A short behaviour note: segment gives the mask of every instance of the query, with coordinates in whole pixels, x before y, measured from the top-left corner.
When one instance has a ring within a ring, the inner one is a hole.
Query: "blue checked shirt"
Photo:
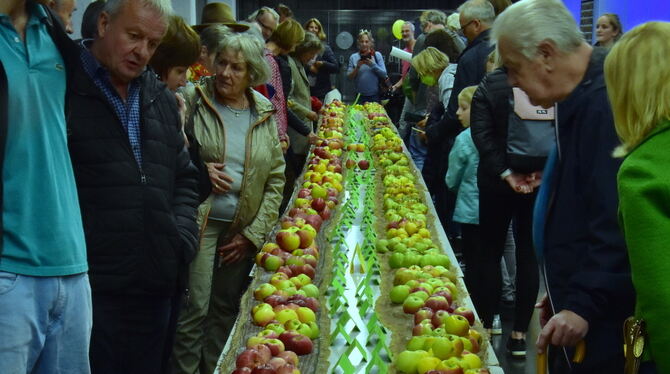
[[[95,84],[103,93],[107,100],[112,106],[125,131],[128,136],[132,151],[138,166],[142,167],[141,139],[140,124],[140,84],[138,79],[133,79],[129,85],[127,99],[125,102],[118,94],[112,85],[109,78],[109,73],[96,59],[90,52],[83,41],[82,46],[81,59],[84,69],[93,80]]]

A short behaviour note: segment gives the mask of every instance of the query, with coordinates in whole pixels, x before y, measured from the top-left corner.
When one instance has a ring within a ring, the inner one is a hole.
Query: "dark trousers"
[[[464,276],[467,289],[471,296],[476,310],[479,311],[481,306],[476,304],[486,296],[482,294],[483,286],[481,282],[482,277],[481,258],[483,258],[481,242],[481,234],[479,225],[461,223],[463,260],[465,264],[465,269]]]
[[[173,297],[125,296],[98,295],[94,291],[92,300],[93,312],[93,324],[90,350],[91,374],[157,374],[161,373],[168,338],[169,323],[173,301]]]
[[[374,94],[376,95],[367,96],[361,95],[359,99],[358,104],[363,104],[367,102],[373,102],[380,103],[380,98],[378,94]]]
[[[510,223],[514,219],[514,234],[516,246],[516,298],[513,330],[523,332],[527,331],[537,297],[539,285],[539,275],[537,263],[532,241],[532,222],[533,210],[536,193],[527,195],[515,193],[508,185],[500,183],[492,188],[480,188],[480,222],[482,253],[481,264],[481,284],[488,289],[483,293],[484,297],[476,302],[480,306],[478,310],[483,324],[486,328],[491,327],[494,314],[498,309],[502,291],[502,280],[500,264]]]

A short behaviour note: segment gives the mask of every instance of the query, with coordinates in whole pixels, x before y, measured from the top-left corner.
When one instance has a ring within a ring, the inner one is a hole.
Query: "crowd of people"
[[[318,18],[300,24],[287,6],[263,7],[239,22],[225,3],[206,4],[199,24],[192,26],[173,12],[169,0],[112,0],[91,2],[83,16],[80,40],[72,41],[74,0],[8,0],[0,3],[0,233],[0,365],[2,373],[212,373],[235,322],[254,256],[286,205],[311,145],[318,141],[314,128],[323,99],[333,87],[331,76],[341,69]],[[535,307],[540,311],[541,332],[536,344],[540,353],[549,349],[550,367],[559,373],[617,372],[670,373],[670,337],[664,325],[670,299],[670,287],[665,286],[665,240],[669,232],[667,148],[670,142],[669,23],[649,21],[625,33],[617,15],[607,13],[597,19],[595,47],[586,42],[571,14],[559,0],[468,0],[450,15],[440,10],[425,10],[418,19],[422,33],[416,37],[413,21],[402,24],[402,42],[413,59],[403,64],[399,81],[391,82],[382,52],[376,50],[372,32],[360,29],[346,71],[362,101],[380,101],[386,91],[402,92],[405,97],[398,128],[433,197],[440,221],[454,244],[461,241],[466,284],[483,325],[493,334],[501,332],[499,316],[504,285],[514,289],[514,324],[506,347],[512,356],[526,357],[526,335]],[[588,347],[582,363],[568,361],[580,341]],[[541,275],[547,292],[538,296]]]

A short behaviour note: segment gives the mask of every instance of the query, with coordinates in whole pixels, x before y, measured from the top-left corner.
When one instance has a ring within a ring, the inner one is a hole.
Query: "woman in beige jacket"
[[[231,34],[222,41],[215,62],[215,75],[204,79],[201,84],[187,89],[184,93],[188,113],[186,127],[190,140],[191,154],[203,173],[207,170],[202,197],[206,198],[199,208],[198,221],[200,228],[200,250],[190,267],[189,292],[179,318],[173,356],[173,373],[213,372],[217,361],[238,314],[240,297],[248,285],[248,275],[253,263],[253,257],[276,222],[285,181],[284,172],[285,164],[277,133],[272,104],[260,94],[250,88],[268,81],[269,69],[263,55],[263,45],[252,36],[245,34]]]

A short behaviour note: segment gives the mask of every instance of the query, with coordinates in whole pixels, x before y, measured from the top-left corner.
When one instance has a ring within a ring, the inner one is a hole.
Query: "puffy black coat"
[[[141,128],[143,164],[141,170],[134,159],[128,137],[110,104],[82,67],[75,69],[70,88],[68,113],[69,145],[78,189],[87,246],[91,285],[94,292],[110,294],[136,294],[171,295],[177,290],[177,275],[193,257],[196,249],[198,229],[195,219],[198,202],[197,183],[197,171],[191,162],[180,131],[175,96],[148,70],[140,76]]]
[[[508,120],[510,113],[510,99],[513,95],[512,88],[508,83],[506,73],[501,69],[497,69],[485,77],[479,85],[473,97],[471,107],[471,134],[479,153],[480,159],[478,170],[478,184],[480,189],[509,189],[509,185],[500,179],[500,174],[509,168],[507,160],[507,142]]]

